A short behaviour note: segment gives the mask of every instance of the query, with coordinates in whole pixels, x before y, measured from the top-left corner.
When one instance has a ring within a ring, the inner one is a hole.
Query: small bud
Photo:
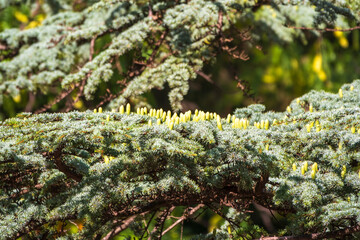
[[[269,144],[266,144],[265,149],[267,152],[269,149]]]
[[[260,127],[262,130],[265,126],[265,121],[263,120],[262,119],[260,123]]]
[[[140,114],[143,115],[144,115],[145,111],[144,113],[144,108],[141,108],[140,110]]]
[[[180,119],[181,118],[177,117],[175,119],[175,124],[179,124]]]
[[[120,114],[124,114],[124,106],[122,104],[119,109]]]
[[[227,121],[226,119],[227,123],[230,123],[231,119],[231,115],[229,113],[227,116]]]
[[[147,108],[146,107],[142,108],[144,109],[144,114],[147,115]]]
[[[186,115],[182,115],[180,118],[180,122],[181,122],[185,123],[186,121]]]
[[[160,125],[161,124],[161,120],[159,119],[157,119],[157,125]]]
[[[300,99],[298,97],[296,100],[297,105],[298,104],[300,104]]]
[[[351,128],[351,132],[354,134],[356,130],[354,126],[352,127]]]
[[[137,113],[139,116],[141,112],[140,108],[137,108]]]
[[[129,103],[127,103],[126,108],[126,114],[129,115],[131,110],[131,107]]]
[[[341,171],[341,178],[345,179],[343,178],[345,178],[346,171]]]
[[[304,167],[305,172],[309,171],[308,170],[308,162],[306,161],[305,160]]]
[[[94,109],[93,112],[96,113],[97,113],[97,109]]]
[[[311,132],[311,125],[307,124],[309,125],[306,125],[307,131],[308,133]]]
[[[217,126],[220,131],[224,130],[222,129],[222,125],[220,120],[217,121]]]
[[[208,112],[206,112],[205,117],[206,120],[210,120],[210,113]]]
[[[266,119],[265,124],[265,130],[268,130],[269,128],[269,121],[270,120]]]
[[[167,111],[167,115],[170,119],[171,118],[171,114],[172,115],[170,110]]]
[[[151,118],[148,122],[148,126],[152,126],[152,121]]]
[[[199,109],[196,109],[194,115],[197,116],[199,111],[197,110]]]
[[[296,171],[297,167],[295,163],[293,163],[292,166],[293,171]]]
[[[169,129],[172,130],[173,130],[174,122],[172,120],[169,124]]]
[[[343,98],[343,93],[341,88],[340,87],[338,94],[339,92],[339,97],[342,98]]]
[[[312,170],[311,174],[311,178],[314,179],[315,179],[316,171],[314,170]]]
[[[352,84],[350,87],[350,91],[353,91],[354,90],[354,86]]]
[[[99,113],[102,113],[102,107],[99,107],[98,110]]]
[[[114,109],[112,109],[111,112],[114,113],[117,111]]]
[[[342,150],[342,142],[339,142],[338,149],[341,150]]]
[[[107,115],[106,120],[107,121],[111,120],[110,119],[110,115]]]
[[[205,114],[202,110],[199,114],[200,119],[203,121],[207,120],[206,119],[206,118]]]
[[[312,166],[312,170],[317,172],[318,170],[318,164],[316,163],[315,162]]]
[[[186,121],[190,121],[191,120],[191,116],[192,116],[191,110],[190,110],[187,112],[186,113],[185,117],[186,115]]]
[[[232,233],[230,224],[227,229],[229,234],[231,235]]]
[[[305,173],[305,169],[303,165],[301,168],[301,174],[304,175]]]
[[[286,109],[288,113],[291,113],[292,111],[291,107],[289,105]]]
[[[309,106],[309,111],[312,112],[313,112],[313,105],[311,103]]]
[[[242,118],[241,120],[237,118],[235,120],[235,125],[236,127],[241,129],[244,128],[245,130],[246,127],[245,126],[246,124],[244,120]]]
[[[344,178],[345,178],[346,171],[346,167],[347,166],[343,165],[341,173],[341,177]]]
[[[108,164],[109,162],[109,157],[108,156],[104,156],[104,160],[105,164]]]

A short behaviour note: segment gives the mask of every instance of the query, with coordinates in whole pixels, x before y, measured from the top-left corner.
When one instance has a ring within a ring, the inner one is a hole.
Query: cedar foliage
[[[259,104],[236,110],[233,116],[223,119],[215,114],[200,112],[178,116],[153,110],[149,113],[139,109],[139,113],[111,112],[95,113],[91,111],[34,115],[25,112],[0,124],[0,159],[1,211],[0,234],[7,240],[27,234],[47,237],[58,236],[48,228],[60,220],[85,219],[86,227],[73,238],[80,239],[98,239],[112,233],[120,233],[119,226],[130,221],[138,238],[143,234],[141,219],[148,219],[155,212],[170,213],[174,206],[192,206],[207,207],[221,214],[221,208],[225,206],[235,209],[224,216],[227,221],[216,233],[198,237],[202,239],[224,239],[241,237],[243,233],[237,231],[241,221],[248,220],[246,211],[251,203],[255,202],[283,214],[290,213],[289,221],[282,234],[304,235],[317,232],[320,238],[343,230],[339,236],[359,231],[360,215],[360,173],[358,169],[360,156],[360,80],[344,85],[338,94],[313,91],[293,101],[285,113],[265,112],[264,106]],[[155,225],[152,237],[159,238],[161,231]],[[159,213],[158,220],[161,227],[166,218]],[[225,230],[229,226],[232,230],[231,235]]]
[[[0,236],[4,239],[24,238],[63,239],[109,239],[129,227],[137,237],[159,239],[166,231],[165,222],[176,206],[185,206],[184,214],[176,224],[208,207],[226,220],[220,229],[206,235],[194,236],[194,239],[248,239],[271,235],[256,226],[248,227],[244,233],[243,222],[251,223],[248,208],[253,202],[287,216],[288,223],[276,232],[278,236],[307,239],[359,237],[360,225],[359,201],[360,119],[360,81],[356,80],[351,84],[344,85],[337,94],[313,91],[292,102],[286,112],[265,112],[265,106],[258,104],[237,110],[225,120],[215,113],[196,112],[177,115],[143,108],[131,113],[122,108],[117,112],[81,112],[36,114],[24,113],[0,123]],[[292,41],[294,37],[306,38],[301,28],[311,28],[310,33],[317,34],[316,28],[347,26],[346,20],[358,22],[359,3],[351,1],[254,1],[248,0],[194,1],[134,1],[105,0],[97,2],[89,1],[78,10],[67,1],[47,1],[42,7],[47,16],[41,26],[27,30],[9,29],[0,33],[0,99],[4,95],[18,96],[21,90],[46,93],[57,87],[63,90],[55,101],[63,100],[72,92],[76,93],[75,101],[70,97],[68,111],[79,98],[92,99],[102,81],[112,81],[115,75],[123,77],[104,99],[110,108],[117,109],[125,102],[142,100],[141,95],[154,88],[170,87],[169,100],[174,110],[181,109],[181,102],[189,87],[189,80],[194,79],[205,63],[212,62],[220,51],[224,51],[234,58],[247,59],[246,49],[257,46],[264,36],[280,43]],[[75,234],[66,235],[58,223],[81,220],[85,227]],[[96,49],[96,40],[108,37],[111,43]],[[125,57],[131,60],[130,67],[119,66],[118,62]],[[47,109],[54,103],[49,103],[42,111]]]

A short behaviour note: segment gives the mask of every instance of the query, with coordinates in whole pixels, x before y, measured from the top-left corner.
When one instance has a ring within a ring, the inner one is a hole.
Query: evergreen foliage
[[[259,104],[236,110],[233,115],[223,118],[214,113],[201,112],[174,114],[160,110],[137,109],[136,113],[130,111],[130,106],[120,107],[119,112],[104,112],[100,109],[94,111],[46,114],[21,113],[15,118],[4,120],[0,126],[0,234],[3,239],[12,239],[23,236],[64,239],[54,226],[60,221],[83,219],[85,227],[76,234],[66,237],[72,239],[108,239],[130,226],[138,237],[148,236],[146,222],[156,218],[156,223],[150,235],[156,239],[162,234],[164,221],[177,205],[191,207],[188,212],[207,207],[220,214],[227,220],[221,228],[210,234],[194,237],[198,239],[224,239],[257,238],[268,234],[255,226],[245,233],[241,223],[249,220],[247,211],[250,204],[256,202],[281,214],[288,214],[288,224],[277,233],[283,235],[299,236],[303,239],[316,239],[336,237],[359,238],[360,224],[360,174],[359,169],[360,151],[360,79],[345,85],[335,94],[313,91],[291,102],[286,112],[265,112],[265,107]],[[222,207],[231,207],[227,214],[223,214]]]
[[[236,59],[247,60],[247,50],[259,46],[264,38],[279,43],[290,43],[296,36],[306,42],[305,32],[316,35],[324,29],[349,28],[358,23],[360,6],[357,0],[278,0],[274,1],[262,0],[174,0],[170,1],[150,0],[128,1],[124,0],[78,1],[59,0],[37,1],[0,1],[0,10],[12,5],[28,4],[31,11],[39,16],[33,22],[19,12],[16,17],[22,24],[21,29],[6,29],[0,33],[0,107],[9,96],[15,100],[28,93],[39,96],[46,95],[44,108],[36,110],[42,112],[67,97],[65,112],[73,109],[77,101],[91,101],[104,87],[109,90],[100,105],[109,103],[108,108],[119,110],[104,111],[100,108],[93,111],[44,114],[22,113],[13,118],[0,122],[0,239],[109,239],[130,229],[139,238],[159,239],[176,225],[207,208],[225,219],[221,227],[206,235],[197,235],[193,239],[249,239],[274,235],[253,224],[249,211],[250,205],[259,204],[273,211],[277,217],[284,214],[289,223],[281,225],[275,234],[287,239],[360,238],[360,171],[360,79],[343,86],[337,94],[313,91],[293,101],[285,112],[265,112],[265,107],[259,104],[251,105],[223,118],[216,114],[202,111],[179,113],[183,96],[187,94],[190,80],[195,79],[205,64],[214,62],[221,51]],[[141,106],[148,105],[142,95],[154,89],[162,89],[169,86],[169,101],[175,113],[145,108],[131,111],[129,102]],[[67,235],[64,229],[68,223],[78,223],[79,232]],[[168,219],[179,206],[185,207],[183,215],[175,220]],[[323,76],[320,57],[316,66],[318,76]]]
[[[335,1],[315,0],[298,1],[234,0],[208,1],[202,0],[184,1],[135,1],[103,0],[97,2],[85,1],[83,6],[73,6],[70,1],[47,1],[40,7],[47,16],[40,26],[33,28],[29,25],[26,30],[8,29],[0,33],[0,105],[5,94],[16,98],[24,88],[26,91],[47,93],[55,87],[62,88],[65,92],[59,95],[60,100],[72,92],[77,94],[76,101],[83,97],[87,100],[93,99],[101,83],[111,81],[110,95],[103,101],[110,102],[110,108],[116,108],[129,101],[141,102],[140,95],[153,89],[163,89],[167,84],[170,88],[169,99],[173,110],[181,110],[181,101],[189,88],[189,80],[194,79],[205,63],[213,62],[220,51],[225,51],[233,58],[247,59],[246,50],[258,45],[264,36],[279,43],[291,42],[294,36],[306,39],[300,27],[321,28],[328,26],[343,28],[359,20],[359,5],[354,1],[339,0]],[[21,1],[4,2],[0,7],[4,7],[10,4],[17,4]],[[131,60],[131,65],[125,64],[124,58]],[[32,8],[40,8],[34,3]],[[315,30],[310,32],[317,34]]]

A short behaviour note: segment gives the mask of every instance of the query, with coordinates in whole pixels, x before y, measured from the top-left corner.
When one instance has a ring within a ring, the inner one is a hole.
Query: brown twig
[[[306,240],[321,239],[336,238],[340,238],[349,235],[353,233],[360,232],[360,224],[355,226],[339,230],[329,232],[325,232],[309,234],[300,236],[295,236],[269,237],[262,237],[258,240]]]
[[[170,226],[164,231],[162,232],[162,236],[166,234],[166,233],[172,229],[177,225],[180,223],[181,223],[196,212],[197,211],[206,205],[202,204],[200,204],[196,206],[197,207],[192,208],[190,212],[188,214],[187,211],[188,209],[185,210],[184,212],[185,212],[182,217],[181,217],[174,223]]]
[[[36,6],[32,12],[31,13],[31,17],[33,18],[37,15],[38,15],[41,9],[41,5],[40,0],[37,0],[36,2]]]
[[[101,239],[104,240],[108,240],[122,231],[129,227],[129,225],[133,222],[136,217],[136,215],[130,217],[124,221],[122,222],[124,223],[111,231],[103,238]]]
[[[322,32],[334,32],[338,31],[343,32],[351,31],[355,30],[360,29],[360,26],[356,26],[351,28],[340,29],[334,28],[324,28],[320,29],[318,28],[304,27],[288,26],[287,26],[288,28],[304,30],[312,30]]]
[[[150,218],[148,222],[145,226],[144,232],[143,233],[141,237],[140,236],[140,240],[142,240],[146,232],[148,232],[149,236],[150,234],[148,230],[148,226],[149,228],[150,223],[154,217],[156,213],[156,211],[154,211],[154,212]]]
[[[59,95],[51,102],[48,104],[47,104],[41,108],[35,111],[35,114],[42,113],[46,111],[52,107],[54,105],[58,103],[66,97],[73,91],[75,87],[73,87],[63,92]]]
[[[96,41],[97,36],[96,36],[92,38],[90,44],[90,54],[89,61],[92,61],[94,52],[95,39]]]
[[[59,171],[63,172],[67,177],[76,181],[76,182],[80,182],[81,181],[83,176],[74,171],[71,170],[62,160],[62,150],[61,146],[59,147],[51,153],[45,153],[43,154],[45,157],[54,161],[54,163]]]
[[[210,83],[214,84],[214,82],[211,78],[211,76],[205,74],[204,72],[200,71],[195,71],[195,73],[204,78],[204,79]]]
[[[245,96],[251,99],[253,102],[258,103],[260,102],[259,99],[256,98],[255,94],[251,93],[251,88],[249,82],[245,80],[239,79],[238,76],[235,75],[235,79],[238,83],[237,82],[237,87],[240,88],[244,95]]]
[[[149,240],[151,240],[151,236],[155,234],[158,230],[160,230],[160,234],[159,235],[161,240],[162,232],[163,228],[165,220],[166,220],[168,215],[175,209],[175,206],[173,206],[168,208],[167,208],[163,211],[158,219],[157,223],[151,233],[148,239]]]
[[[109,96],[104,97],[102,101],[100,103],[96,105],[96,108],[98,108],[107,102],[108,102],[114,99],[119,96],[124,92],[126,88],[123,89],[117,93],[116,94],[112,94],[109,89],[106,90],[108,95]]]

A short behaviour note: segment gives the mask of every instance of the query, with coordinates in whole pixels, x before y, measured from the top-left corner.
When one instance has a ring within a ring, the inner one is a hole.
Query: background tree
[[[168,217],[180,216],[174,226],[202,209],[210,209],[227,221],[207,238],[253,238],[270,233],[252,224],[248,213],[253,202],[287,215],[290,225],[280,224],[274,233],[305,237],[346,236],[358,231],[357,206],[358,179],[354,177],[359,156],[356,148],[358,144],[358,82],[342,87],[346,97],[313,92],[292,103],[285,113],[265,113],[262,104],[237,111],[226,120],[205,112],[190,115],[162,117],[163,113],[139,109],[138,115],[118,113],[96,114],[19,115],[2,123],[2,173],[3,179],[1,229],[4,236],[57,238],[63,236],[70,226],[84,229],[69,238],[110,238],[126,228],[126,235],[161,237],[173,223]],[[188,92],[189,80],[197,78],[192,84],[193,89],[202,77],[218,90],[239,87],[252,102],[260,101],[249,89],[274,85],[279,79],[294,78],[290,85],[297,88],[296,95],[307,89],[311,81],[318,83],[318,87],[338,88],[341,82],[333,83],[327,67],[334,63],[338,71],[346,64],[357,64],[352,55],[344,55],[342,62],[323,57],[336,47],[358,49],[357,30],[346,37],[343,32],[356,29],[359,6],[352,2],[304,1],[122,1],[30,2],[30,7],[18,1],[6,6],[1,14],[3,30],[19,22],[18,29],[8,29],[0,33],[0,89],[3,94],[2,117],[12,116],[18,111],[67,111],[108,104],[112,110],[129,101],[136,106],[160,106],[186,110],[218,94],[210,90],[207,99],[198,99],[194,91],[185,102],[182,97]],[[308,59],[297,59],[302,53],[293,37],[304,41],[316,41]],[[250,54],[256,63],[271,61],[267,68],[254,74],[243,66]],[[337,43],[314,40],[323,31],[334,33]],[[217,100],[215,108],[227,113],[233,106],[224,104],[230,99]],[[268,44],[274,41],[296,51],[283,51],[280,47]],[[157,89],[169,92],[169,106]],[[334,193],[333,184],[340,176],[339,193]],[[272,58],[264,58],[259,48],[270,51]],[[314,151],[303,152],[298,146],[311,149],[319,145]],[[238,97],[231,102],[239,106],[243,98]],[[286,74],[285,68],[291,68],[296,74]],[[311,172],[304,169],[309,163],[314,168]],[[295,174],[288,170],[289,166],[296,168]],[[269,133],[264,137],[264,131],[271,125]],[[313,73],[310,79],[304,80],[309,72]],[[277,104],[265,101],[270,107]],[[149,165],[150,159],[158,165]],[[251,79],[252,87],[245,81]],[[288,87],[281,92],[288,94]],[[340,200],[345,198],[351,205]],[[159,119],[162,124],[154,126]],[[316,233],[325,228],[325,233]]]

